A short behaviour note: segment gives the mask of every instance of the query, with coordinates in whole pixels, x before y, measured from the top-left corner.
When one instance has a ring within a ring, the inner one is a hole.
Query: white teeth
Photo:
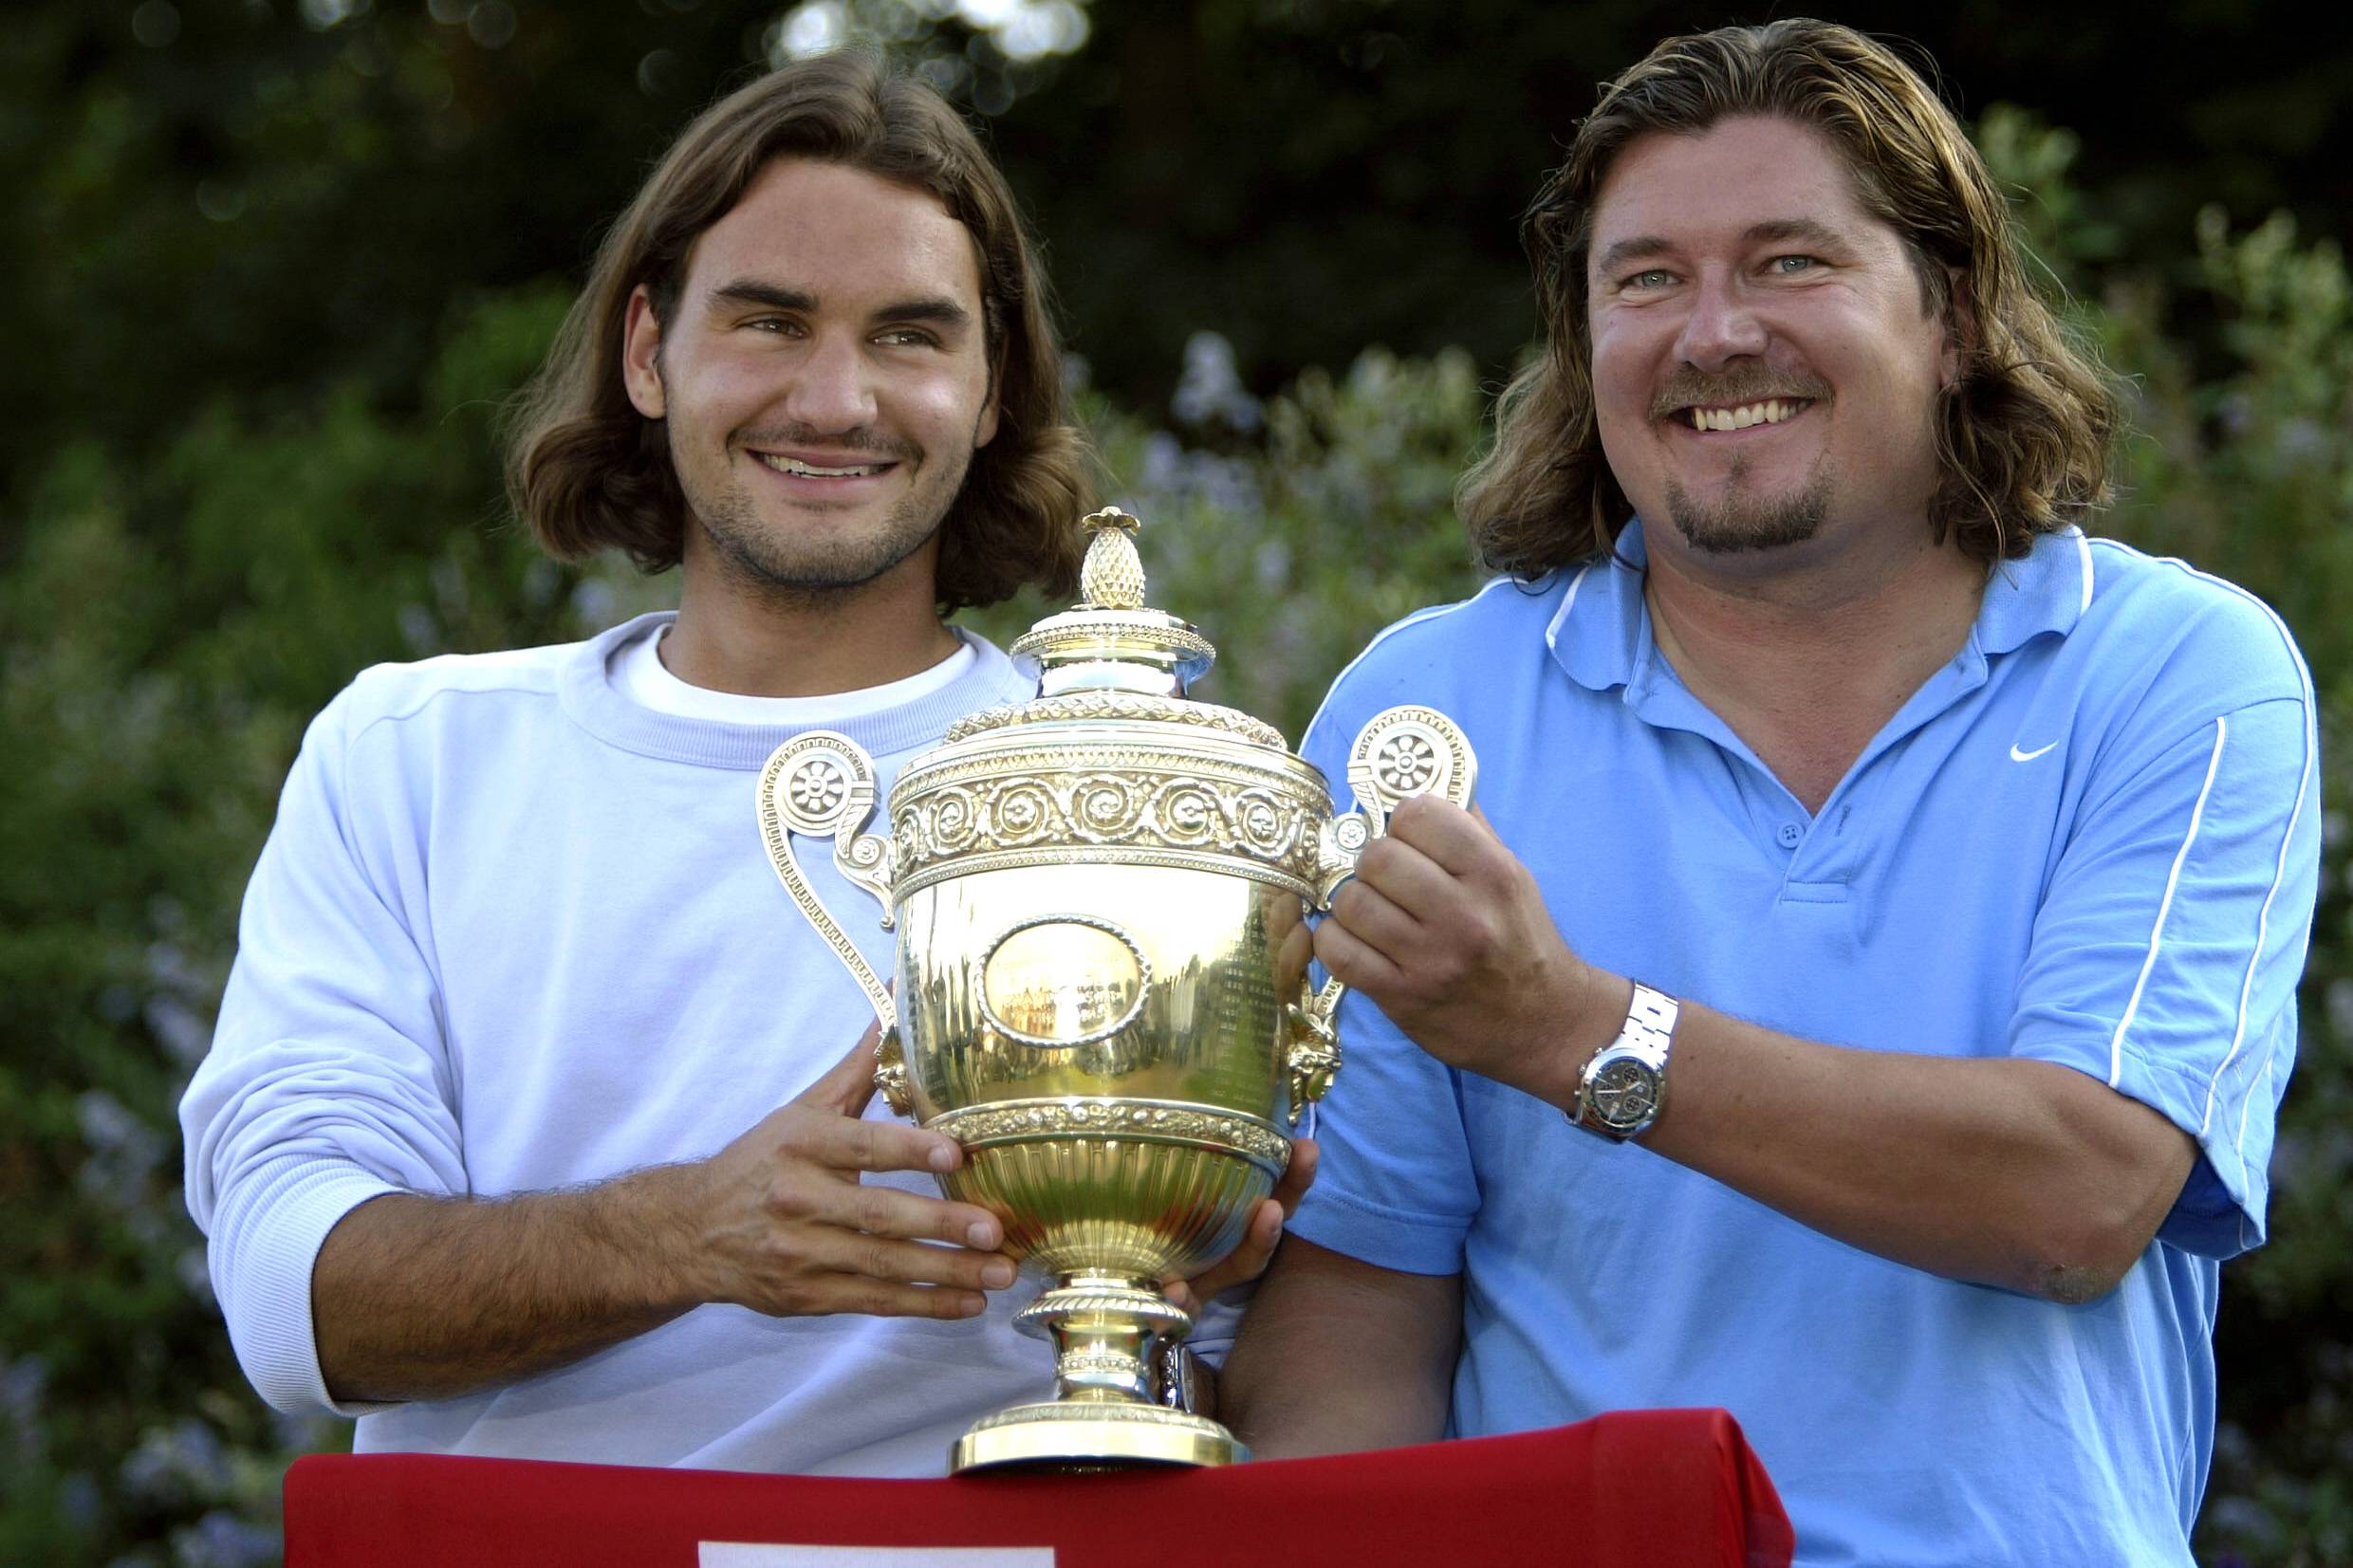
[[[1729,409],[1695,407],[1688,411],[1693,426],[1699,431],[1737,431],[1762,423],[1779,423],[1792,416],[1806,405],[1801,400],[1771,399]]]
[[[753,453],[761,462],[778,471],[801,476],[823,477],[841,477],[866,476],[881,472],[887,465],[859,465],[828,468],[810,464],[793,458],[773,456],[764,453]]]

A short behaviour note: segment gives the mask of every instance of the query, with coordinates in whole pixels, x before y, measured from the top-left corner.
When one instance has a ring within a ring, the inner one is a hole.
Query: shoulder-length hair
[[[1814,128],[1843,152],[1862,207],[1900,236],[1920,283],[1924,307],[1951,324],[1961,365],[1933,411],[1940,477],[1927,512],[1934,533],[1982,564],[2027,554],[2035,536],[2080,521],[2109,499],[2108,462],[2120,417],[2114,388],[2091,351],[2076,343],[2027,280],[2019,243],[2002,194],[1960,126],[1925,81],[1885,47],[1847,28],[1804,18],[1671,39],[1609,84],[1522,221],[1546,334],[1542,350],[1498,398],[1494,445],[1464,477],[1457,506],[1482,559],[1491,568],[1525,578],[1609,554],[1632,509],[1604,458],[1594,409],[1586,273],[1596,199],[1618,154],[1645,134],[1695,134],[1731,116],[1777,116]]]
[[[1091,496],[1089,449],[1066,417],[1062,368],[1043,276],[1010,188],[965,121],[928,83],[854,50],[800,61],[763,76],[706,109],[676,140],[605,237],[541,371],[519,396],[507,444],[510,499],[548,552],[566,561],[617,547],[650,573],[680,562],[688,515],[661,422],[644,417],[628,399],[621,373],[628,300],[645,286],[658,320],[668,320],[677,304],[695,241],[730,211],[772,158],[794,157],[840,164],[932,194],[972,235],[979,260],[985,340],[1000,413],[994,439],[975,452],[964,484],[943,522],[936,589],[942,612],[1000,601],[1031,581],[1054,597],[1072,592],[1081,547],[1078,521]]]

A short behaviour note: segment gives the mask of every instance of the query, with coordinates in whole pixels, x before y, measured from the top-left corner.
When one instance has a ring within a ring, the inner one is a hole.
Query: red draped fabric
[[[697,1568],[714,1541],[899,1548],[876,1561],[921,1562],[924,1548],[1037,1547],[1056,1568],[1097,1568],[1143,1562],[1277,1563],[1288,1568],[1390,1563],[1641,1565],[1645,1568],[1787,1568],[1793,1545],[1790,1528],[1770,1482],[1732,1419],[1720,1410],[1618,1412],[1561,1429],[1310,1460],[1255,1463],[1217,1469],[1080,1475],[989,1474],[921,1481],[816,1478],[419,1455],[311,1456],[295,1462],[286,1480],[287,1568],[348,1568],[560,1563],[571,1568]]]

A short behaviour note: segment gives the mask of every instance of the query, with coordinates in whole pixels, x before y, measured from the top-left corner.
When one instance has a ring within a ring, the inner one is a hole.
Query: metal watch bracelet
[[[1635,981],[1627,1015],[1617,1037],[1594,1054],[1581,1072],[1575,1104],[1568,1117],[1572,1125],[1613,1141],[1623,1142],[1647,1132],[1666,1107],[1666,1069],[1680,1006],[1676,998]]]

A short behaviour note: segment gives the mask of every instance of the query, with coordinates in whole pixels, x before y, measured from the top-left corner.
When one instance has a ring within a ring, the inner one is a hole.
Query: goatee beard
[[[1668,484],[1666,499],[1670,520],[1692,548],[1707,554],[1724,555],[1763,551],[1804,543],[1816,535],[1825,520],[1829,487],[1825,476],[1817,473],[1801,490],[1773,497],[1744,497],[1732,492],[1714,504],[1701,503],[1677,483]],[[1728,480],[1727,492],[1736,491],[1744,477],[1743,465],[1735,464]]]

